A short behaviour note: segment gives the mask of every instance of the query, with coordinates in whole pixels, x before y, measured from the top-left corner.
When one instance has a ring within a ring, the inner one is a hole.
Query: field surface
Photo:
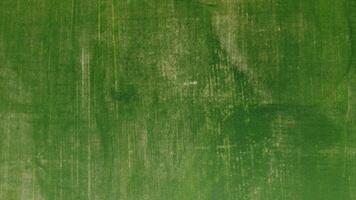
[[[0,200],[356,200],[356,0],[0,0]]]

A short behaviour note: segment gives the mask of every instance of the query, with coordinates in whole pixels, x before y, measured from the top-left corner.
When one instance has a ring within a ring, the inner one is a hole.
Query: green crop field
[[[356,0],[0,0],[0,200],[356,200]]]

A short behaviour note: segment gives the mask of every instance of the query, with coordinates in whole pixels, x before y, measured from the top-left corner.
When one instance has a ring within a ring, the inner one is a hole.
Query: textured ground
[[[230,200],[356,200],[356,0],[0,0],[0,200]]]

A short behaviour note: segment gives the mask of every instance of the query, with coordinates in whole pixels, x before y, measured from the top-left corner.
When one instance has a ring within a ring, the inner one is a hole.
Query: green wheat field
[[[0,0],[0,200],[356,200],[356,0]]]

